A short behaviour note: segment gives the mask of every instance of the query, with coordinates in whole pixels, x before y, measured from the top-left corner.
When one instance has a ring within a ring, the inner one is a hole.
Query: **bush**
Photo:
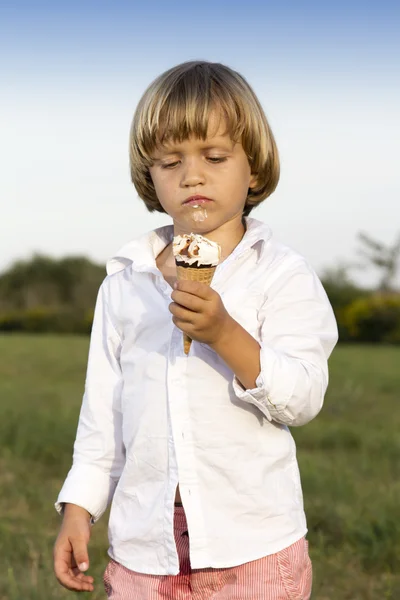
[[[93,310],[82,312],[67,307],[51,308],[41,306],[37,306],[33,308],[25,310],[16,310],[0,314],[0,331],[11,332],[46,333],[70,333],[89,334],[91,330],[93,319]]]
[[[333,309],[338,327],[340,341],[352,341],[352,335],[348,328],[345,313],[348,306],[358,299],[368,297],[372,292],[370,290],[357,286],[349,277],[346,267],[339,267],[326,270],[321,279],[323,285]]]
[[[0,311],[28,310],[45,306],[56,310],[60,306],[83,311],[94,305],[99,287],[105,275],[104,266],[93,263],[85,257],[75,256],[66,257],[60,260],[37,254],[28,260],[15,262],[6,272],[0,274]]]
[[[350,303],[343,311],[343,321],[349,332],[352,339],[359,342],[390,343],[400,344],[400,294],[396,293],[377,293],[367,297],[359,298]]]

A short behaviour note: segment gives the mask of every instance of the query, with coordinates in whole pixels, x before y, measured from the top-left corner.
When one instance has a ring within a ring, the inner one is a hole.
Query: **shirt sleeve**
[[[125,464],[125,451],[122,439],[122,425],[121,402],[122,380],[120,364],[121,339],[111,320],[106,297],[106,278],[99,290],[95,310],[90,342],[86,380],[73,454],[73,463],[55,504],[56,509],[61,515],[64,503],[73,503],[86,509],[92,516],[93,523],[103,514],[111,500]]]
[[[278,277],[268,290],[268,295],[259,313],[261,326],[260,357],[261,370],[254,389],[244,389],[235,376],[232,384],[236,395],[242,400],[256,405],[268,419],[290,426],[297,426],[305,424],[315,417],[321,409],[328,384],[328,359],[338,339],[337,325],[330,302],[318,277],[306,261],[297,262]]]

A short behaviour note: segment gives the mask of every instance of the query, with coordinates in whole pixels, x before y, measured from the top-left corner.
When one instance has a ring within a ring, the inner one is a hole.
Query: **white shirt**
[[[306,424],[320,412],[328,382],[327,360],[337,341],[337,327],[329,301],[316,274],[301,255],[272,239],[270,228],[255,219],[247,218],[247,233],[229,257],[218,266],[211,286],[220,294],[227,310],[260,344],[261,371],[254,390],[244,390],[227,365],[208,345],[193,341],[189,356],[184,355],[182,332],[174,326],[169,308],[172,290],[156,266],[156,257],[173,238],[173,225],[160,228],[125,246],[107,265],[108,274],[99,291],[91,338],[86,381],[71,469],[55,504],[60,513],[63,503],[73,503],[85,508],[97,521],[112,499],[109,526],[109,556],[129,569],[147,574],[174,575],[180,573],[173,526],[175,493],[178,482],[187,519],[190,542],[191,568],[232,567],[280,551],[305,535],[307,531],[295,444],[288,427]]]

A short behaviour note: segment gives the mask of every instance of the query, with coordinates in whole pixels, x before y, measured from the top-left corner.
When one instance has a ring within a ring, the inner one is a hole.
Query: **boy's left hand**
[[[171,295],[173,302],[169,305],[169,309],[173,316],[173,323],[192,339],[210,345],[217,343],[229,329],[233,319],[226,310],[219,294],[206,284],[198,282],[188,281],[185,280],[176,282],[174,290]]]

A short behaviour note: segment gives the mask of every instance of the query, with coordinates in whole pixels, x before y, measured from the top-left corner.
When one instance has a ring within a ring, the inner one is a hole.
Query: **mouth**
[[[202,206],[213,201],[209,198],[208,198],[204,196],[196,195],[188,198],[183,202],[183,205],[190,206]]]

